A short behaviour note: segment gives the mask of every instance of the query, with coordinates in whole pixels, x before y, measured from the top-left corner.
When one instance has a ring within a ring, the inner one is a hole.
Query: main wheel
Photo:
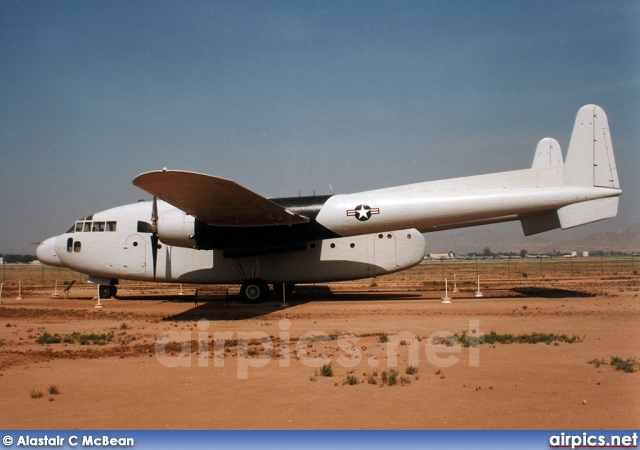
[[[101,299],[111,298],[112,294],[112,286],[108,285],[100,285],[99,288],[99,295]]]
[[[268,295],[269,291],[268,284],[264,280],[255,278],[245,281],[241,286],[241,297],[244,303],[251,303],[249,304],[261,303],[265,301]]]

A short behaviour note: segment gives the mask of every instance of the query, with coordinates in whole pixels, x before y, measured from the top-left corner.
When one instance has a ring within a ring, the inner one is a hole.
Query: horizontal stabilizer
[[[528,236],[556,229],[561,227],[557,212],[554,210],[521,219],[521,225],[525,236]]]
[[[521,225],[525,236],[529,236],[535,234],[559,228],[566,229],[614,217],[617,215],[619,197],[611,197],[572,204],[561,208],[521,219]]]
[[[606,198],[599,199],[573,204],[561,208],[557,211],[560,224],[562,229],[565,229],[617,216],[619,197]]]

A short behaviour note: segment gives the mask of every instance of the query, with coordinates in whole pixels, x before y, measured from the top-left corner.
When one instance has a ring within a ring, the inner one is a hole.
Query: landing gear
[[[253,304],[257,303],[261,303],[265,301],[269,293],[269,289],[268,285],[264,280],[257,278],[253,278],[244,282],[241,286],[240,294],[243,302]]]
[[[117,292],[117,287],[114,285],[100,285],[99,288],[99,295],[101,299],[112,298],[110,297],[115,297],[115,296]]]

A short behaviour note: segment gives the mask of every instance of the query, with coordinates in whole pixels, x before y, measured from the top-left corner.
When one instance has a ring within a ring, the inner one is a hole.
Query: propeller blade
[[[158,237],[156,233],[154,232],[151,236],[152,253],[153,267],[153,280],[156,281],[157,260],[158,242]]]
[[[155,229],[157,223],[158,217],[157,198],[155,195],[153,198],[152,206],[151,221],[151,222]]]
[[[156,281],[157,260],[158,242],[159,241],[157,231],[158,212],[157,201],[157,197],[154,195],[152,205],[151,219],[152,229],[151,241],[152,249],[153,271],[153,280]]]

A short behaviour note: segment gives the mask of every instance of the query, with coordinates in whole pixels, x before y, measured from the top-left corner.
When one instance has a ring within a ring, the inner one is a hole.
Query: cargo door
[[[146,273],[146,241],[142,235],[134,234],[127,239],[124,249],[125,258],[124,259],[124,270],[126,274],[137,275],[142,275]]]

